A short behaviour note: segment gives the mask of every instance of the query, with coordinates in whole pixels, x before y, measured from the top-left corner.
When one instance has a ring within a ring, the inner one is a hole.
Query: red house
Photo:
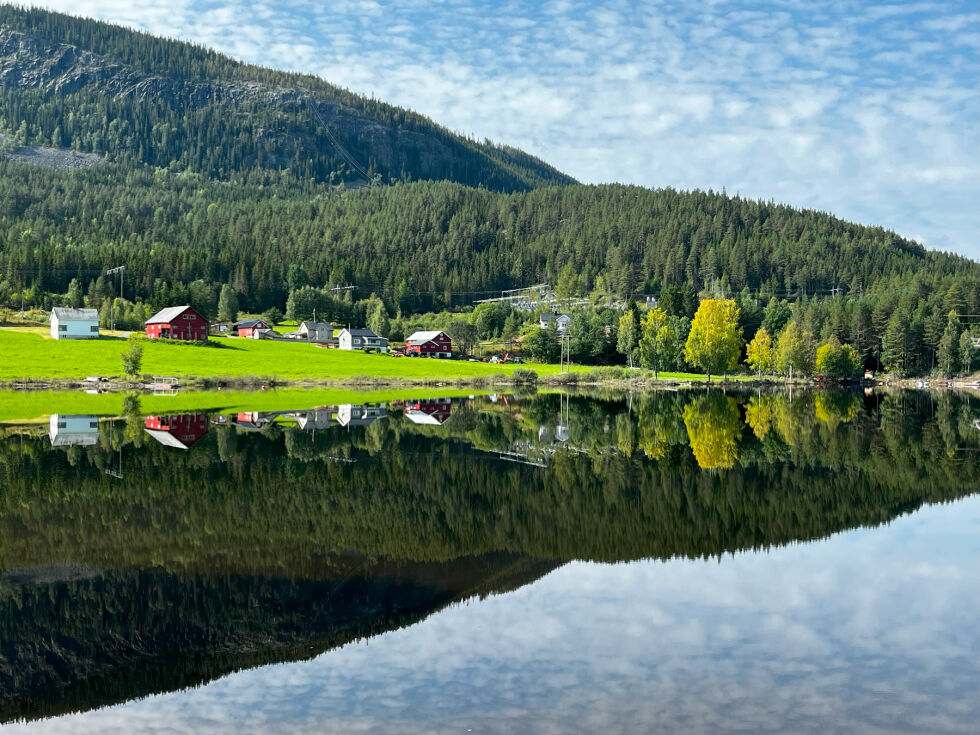
[[[165,308],[154,315],[146,321],[146,333],[149,338],[164,338],[184,340],[206,341],[208,337],[208,323],[206,319],[188,305]]]
[[[409,336],[406,341],[405,355],[410,356],[449,358],[452,354],[452,340],[444,331],[418,331]]]
[[[249,319],[236,322],[233,326],[239,337],[251,338],[255,336],[254,332],[269,329],[268,323],[261,319]]]
[[[184,414],[169,416],[148,416],[145,420],[145,432],[163,445],[181,449],[188,449],[202,437],[208,430],[208,419],[206,414]]]

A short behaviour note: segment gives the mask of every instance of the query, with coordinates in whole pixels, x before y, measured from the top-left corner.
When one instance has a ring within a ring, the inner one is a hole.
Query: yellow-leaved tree
[[[760,379],[763,373],[770,373],[775,365],[775,351],[771,335],[763,326],[756,333],[754,337],[746,347],[746,362],[752,369],[757,371]]]
[[[734,300],[707,299],[702,301],[693,319],[685,348],[685,359],[691,364],[706,371],[709,383],[712,373],[726,373],[737,366],[742,343],[742,330],[738,323],[739,309]]]

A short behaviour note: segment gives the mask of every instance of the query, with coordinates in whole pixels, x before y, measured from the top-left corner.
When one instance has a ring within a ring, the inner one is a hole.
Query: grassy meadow
[[[320,348],[312,345],[214,336],[208,346],[144,340],[143,373],[147,375],[228,378],[259,377],[282,380],[347,380],[364,377],[385,380],[453,380],[505,374],[520,366],[451,360],[404,358]],[[123,372],[121,355],[127,346],[124,338],[104,337],[94,340],[53,340],[29,329],[3,327],[0,331],[0,382],[24,379],[79,379],[89,376],[120,376]],[[539,375],[558,373],[557,365],[530,365]]]

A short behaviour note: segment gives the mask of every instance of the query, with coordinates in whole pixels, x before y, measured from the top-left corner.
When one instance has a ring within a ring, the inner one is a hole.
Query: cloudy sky
[[[159,735],[224,735],[391,732],[404,733],[723,733],[974,733],[980,706],[975,690],[980,679],[980,587],[976,584],[980,551],[980,495],[949,504],[926,506],[883,527],[846,532],[819,541],[707,560],[648,561],[611,565],[572,563],[515,592],[450,607],[415,625],[330,651],[310,661],[262,667],[225,677],[206,686],[52,720],[9,726],[11,735],[144,732]]]
[[[645,2],[556,0],[488,3],[464,0],[48,0],[38,5],[99,18],[211,46],[252,63],[319,74],[333,83],[421,112],[455,131],[522,147],[584,182],[623,181],[652,187],[711,188],[828,211],[859,222],[886,226],[937,249],[954,250],[980,259],[980,19],[975,0],[878,3],[862,0],[702,1],[649,0]]]

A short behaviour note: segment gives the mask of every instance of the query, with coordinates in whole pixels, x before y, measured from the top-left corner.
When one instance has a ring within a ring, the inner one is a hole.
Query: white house
[[[50,321],[50,330],[52,339],[90,339],[99,337],[99,315],[96,309],[84,308],[80,309],[56,307],[51,310]]]
[[[75,445],[88,446],[97,444],[99,434],[98,417],[94,415],[74,415],[52,414],[49,420],[49,436],[52,446],[71,446]]]
[[[387,407],[383,404],[373,405],[343,404],[338,406],[336,415],[337,421],[342,427],[361,426],[367,426],[379,419],[387,417]]]
[[[387,338],[381,337],[369,329],[363,328],[345,328],[340,331],[338,338],[340,349],[349,351],[356,350],[376,350],[380,352],[387,352],[388,342]]]
[[[549,312],[545,312],[541,314],[539,322],[541,328],[546,329],[553,320],[559,334],[563,334],[567,329],[572,319],[571,315],[565,314],[556,314]]]
[[[332,324],[327,322],[303,321],[299,326],[297,330],[285,333],[284,336],[296,339],[300,339],[312,342],[328,344],[335,342],[333,335],[334,328]]]

